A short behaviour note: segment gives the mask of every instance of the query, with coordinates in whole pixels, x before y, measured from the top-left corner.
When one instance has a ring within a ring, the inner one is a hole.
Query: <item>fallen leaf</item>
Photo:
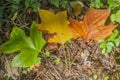
[[[39,52],[41,52],[41,51],[45,45],[46,43],[46,42],[42,36],[42,33],[39,31],[35,22],[33,22],[30,29],[30,36],[27,36],[24,31],[20,28],[16,27],[14,27],[10,35],[10,38],[6,43],[1,46],[0,47],[0,53],[12,54],[13,53],[17,51],[18,51],[19,54],[14,57],[12,61],[12,67],[29,67],[40,62],[40,58],[38,56]]]
[[[60,43],[63,44],[69,39],[71,38],[71,35],[69,31],[68,26],[69,22],[66,17],[67,17],[67,15],[66,11],[59,12],[56,14],[53,13],[47,10],[40,10],[39,12],[41,20],[41,24],[38,24],[38,28],[41,30],[45,30],[49,32],[50,33],[55,33],[57,34],[53,36],[55,37],[49,39],[48,41],[49,43],[54,42]]]
[[[87,41],[92,39],[93,40],[98,40],[103,39],[111,35],[112,34],[112,30],[116,28],[116,25],[110,24],[106,26],[105,23],[105,22],[107,19],[110,13],[110,11],[108,10],[98,10],[91,8],[87,13],[84,18],[83,21],[78,22],[77,20],[71,19],[70,20],[69,28],[71,32],[74,37],[75,38],[79,37],[83,38],[84,41]]]

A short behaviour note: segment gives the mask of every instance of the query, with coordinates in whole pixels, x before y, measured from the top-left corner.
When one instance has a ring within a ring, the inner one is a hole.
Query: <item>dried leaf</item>
[[[67,15],[66,11],[59,12],[56,14],[53,13],[47,10],[40,10],[39,12],[41,20],[41,24],[38,25],[38,28],[41,30],[46,30],[50,33],[56,33],[56,35],[52,38],[51,38],[47,41],[50,43],[51,42],[55,42],[63,44],[69,39],[71,38],[70,31],[69,33],[68,26],[69,22],[66,17]]]
[[[110,13],[110,11],[108,10],[97,10],[92,8],[92,9],[89,10],[85,16],[83,20],[84,21],[79,22],[75,20],[71,19],[70,22],[69,28],[72,33],[74,37],[75,38],[79,37],[83,38],[83,40],[87,41],[92,39],[95,40],[99,40],[107,37],[111,35],[112,34],[112,30],[116,28],[116,25],[110,24],[106,26],[105,23],[105,22],[107,19]]]

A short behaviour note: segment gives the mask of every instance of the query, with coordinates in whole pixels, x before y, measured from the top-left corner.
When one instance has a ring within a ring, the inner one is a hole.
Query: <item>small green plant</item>
[[[118,0],[107,0],[108,6],[109,9],[114,10],[116,10],[114,9],[120,7],[120,1]]]
[[[91,0],[90,6],[93,7],[97,8],[101,8],[103,6],[103,2],[102,4],[101,0]]]
[[[58,57],[55,61],[55,64],[58,65],[60,64],[60,59]]]
[[[22,73],[23,74],[31,73],[29,72],[31,71],[30,68],[27,68],[23,70]]]
[[[68,0],[50,0],[50,3],[54,5],[55,7],[59,7],[60,5],[64,10],[66,8],[68,4]]]
[[[118,0],[107,0],[108,5],[108,9],[112,10],[111,11],[111,16],[110,17],[111,21],[118,22],[120,22],[120,1]]]
[[[97,74],[94,74],[93,77],[95,80],[99,77],[98,76]]]
[[[45,51],[45,53],[44,53],[46,57],[50,57],[50,52],[49,51]]]
[[[109,80],[109,76],[105,76],[104,79],[105,80]]]
[[[38,57],[39,51],[40,53],[42,49],[46,43],[47,42],[43,39],[42,34],[37,28],[37,26],[35,22],[33,22],[30,29],[30,36],[28,37],[23,30],[17,27],[14,27],[10,35],[10,39],[4,44],[2,45],[4,46],[0,47],[0,52],[7,53],[5,54],[10,54],[17,51],[19,52],[19,54],[13,58],[12,63],[13,68],[14,66],[21,67],[29,67],[35,64],[40,62],[40,58]]]
[[[111,20],[111,21],[115,22],[113,21],[120,22],[120,10],[119,10],[115,13],[111,14],[110,18]]]
[[[72,39],[70,39],[66,41],[67,44],[71,44],[72,43]]]
[[[8,3],[12,3],[11,7],[11,11],[14,12],[18,11],[21,7],[18,7],[22,4],[20,3],[25,3],[21,5],[25,6],[26,10],[28,8],[32,8],[33,13],[34,12],[37,12],[39,10],[37,9],[41,7],[41,4],[39,0],[27,0],[23,1],[19,0],[13,0],[10,2]]]
[[[20,9],[19,4],[20,6],[20,0],[12,0],[11,3],[12,3],[11,8],[11,12],[15,12],[19,10]]]
[[[100,48],[101,48],[103,53],[107,53],[108,54],[109,53],[115,48],[119,47],[120,43],[120,39],[119,32],[116,28],[116,30],[114,30],[114,32],[110,37],[105,40],[101,40],[100,43]]]
[[[38,0],[25,0],[25,7],[28,8],[32,8],[33,12],[37,12],[38,10],[41,6],[40,1]]]

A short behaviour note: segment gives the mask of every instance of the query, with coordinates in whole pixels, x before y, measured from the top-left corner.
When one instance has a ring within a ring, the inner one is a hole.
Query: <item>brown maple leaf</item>
[[[87,41],[92,39],[93,40],[98,40],[103,39],[111,35],[112,34],[112,30],[116,28],[116,25],[110,24],[106,26],[105,23],[105,22],[110,14],[110,11],[108,10],[97,10],[92,8],[92,9],[89,10],[85,16],[83,20],[83,21],[78,22],[77,20],[71,19],[70,20],[69,28],[74,38],[80,37],[83,38],[84,41]]]

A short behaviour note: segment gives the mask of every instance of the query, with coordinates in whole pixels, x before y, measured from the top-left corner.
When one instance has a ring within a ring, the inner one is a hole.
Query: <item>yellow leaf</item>
[[[38,25],[38,28],[41,30],[46,30],[50,33],[56,33],[56,35],[52,38],[49,39],[48,42],[55,42],[63,44],[69,39],[71,38],[70,31],[69,33],[68,26],[69,22],[66,17],[67,17],[67,15],[66,11],[59,12],[56,14],[53,13],[47,10],[39,10],[39,14],[41,19],[41,24]]]

